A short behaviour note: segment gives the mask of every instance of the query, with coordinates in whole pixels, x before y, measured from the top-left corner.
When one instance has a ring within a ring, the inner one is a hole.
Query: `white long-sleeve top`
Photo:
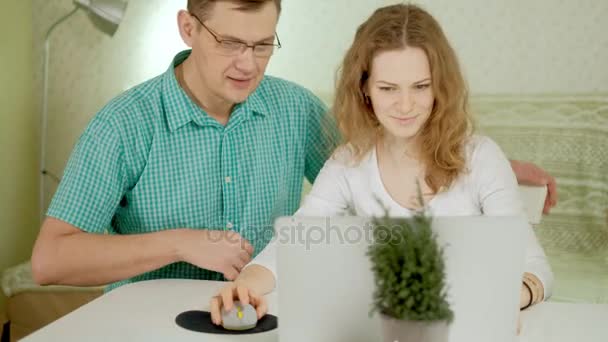
[[[488,137],[473,136],[466,145],[466,171],[454,181],[450,188],[434,196],[427,205],[433,216],[505,216],[526,215],[520,197],[516,178],[508,160],[497,144]],[[337,216],[350,214],[363,217],[383,216],[387,208],[390,216],[399,217],[411,217],[413,212],[397,203],[385,189],[380,176],[375,148],[369,152],[360,163],[353,165],[348,148],[341,148],[327,161],[317,177],[312,189],[295,215],[300,216]],[[544,252],[533,231],[530,231],[526,249],[525,271],[535,275],[543,283],[545,300],[552,294],[553,275]],[[273,239],[261,253],[247,265],[256,264],[266,267],[276,276],[276,239]]]

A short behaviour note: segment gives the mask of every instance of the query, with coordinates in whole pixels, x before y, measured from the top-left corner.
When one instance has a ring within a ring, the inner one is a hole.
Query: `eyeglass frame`
[[[239,50],[235,49],[233,54],[228,53],[225,55],[231,56],[235,56],[247,50],[245,49],[251,48],[254,56],[259,57],[265,57],[263,58],[271,57],[274,53],[276,48],[278,49],[282,47],[278,34],[275,31],[275,36],[278,42],[274,43],[265,43],[249,44],[243,41],[231,39],[223,39],[219,38],[220,35],[212,30],[206,25],[203,22],[198,16],[191,12],[188,13],[197,20],[212,36],[221,47],[227,45],[221,45],[228,42],[239,46]],[[256,46],[262,46],[273,47],[269,55],[262,55],[256,54]]]

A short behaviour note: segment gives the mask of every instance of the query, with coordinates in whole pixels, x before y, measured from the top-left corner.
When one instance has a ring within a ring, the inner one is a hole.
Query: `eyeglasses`
[[[217,41],[220,53],[227,56],[234,56],[244,53],[248,48],[252,48],[253,54],[257,57],[270,57],[274,52],[276,48],[281,48],[281,44],[277,33],[275,31],[275,35],[277,43],[265,43],[251,44],[241,41],[229,39],[222,39],[218,37],[219,35],[206,26],[194,13],[190,13],[213,37]]]

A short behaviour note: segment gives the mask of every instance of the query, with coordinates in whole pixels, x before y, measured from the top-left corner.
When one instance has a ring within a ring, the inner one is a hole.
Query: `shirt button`
[[[234,225],[232,224],[234,223],[228,222],[226,226],[227,229],[233,229]]]
[[[231,181],[231,177],[227,176],[226,178],[225,176],[225,181],[226,183],[230,183]]]

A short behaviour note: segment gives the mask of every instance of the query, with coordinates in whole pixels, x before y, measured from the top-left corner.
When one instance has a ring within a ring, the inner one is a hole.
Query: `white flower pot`
[[[449,326],[448,321],[419,321],[399,320],[381,314],[381,320],[384,342],[448,342]]]

